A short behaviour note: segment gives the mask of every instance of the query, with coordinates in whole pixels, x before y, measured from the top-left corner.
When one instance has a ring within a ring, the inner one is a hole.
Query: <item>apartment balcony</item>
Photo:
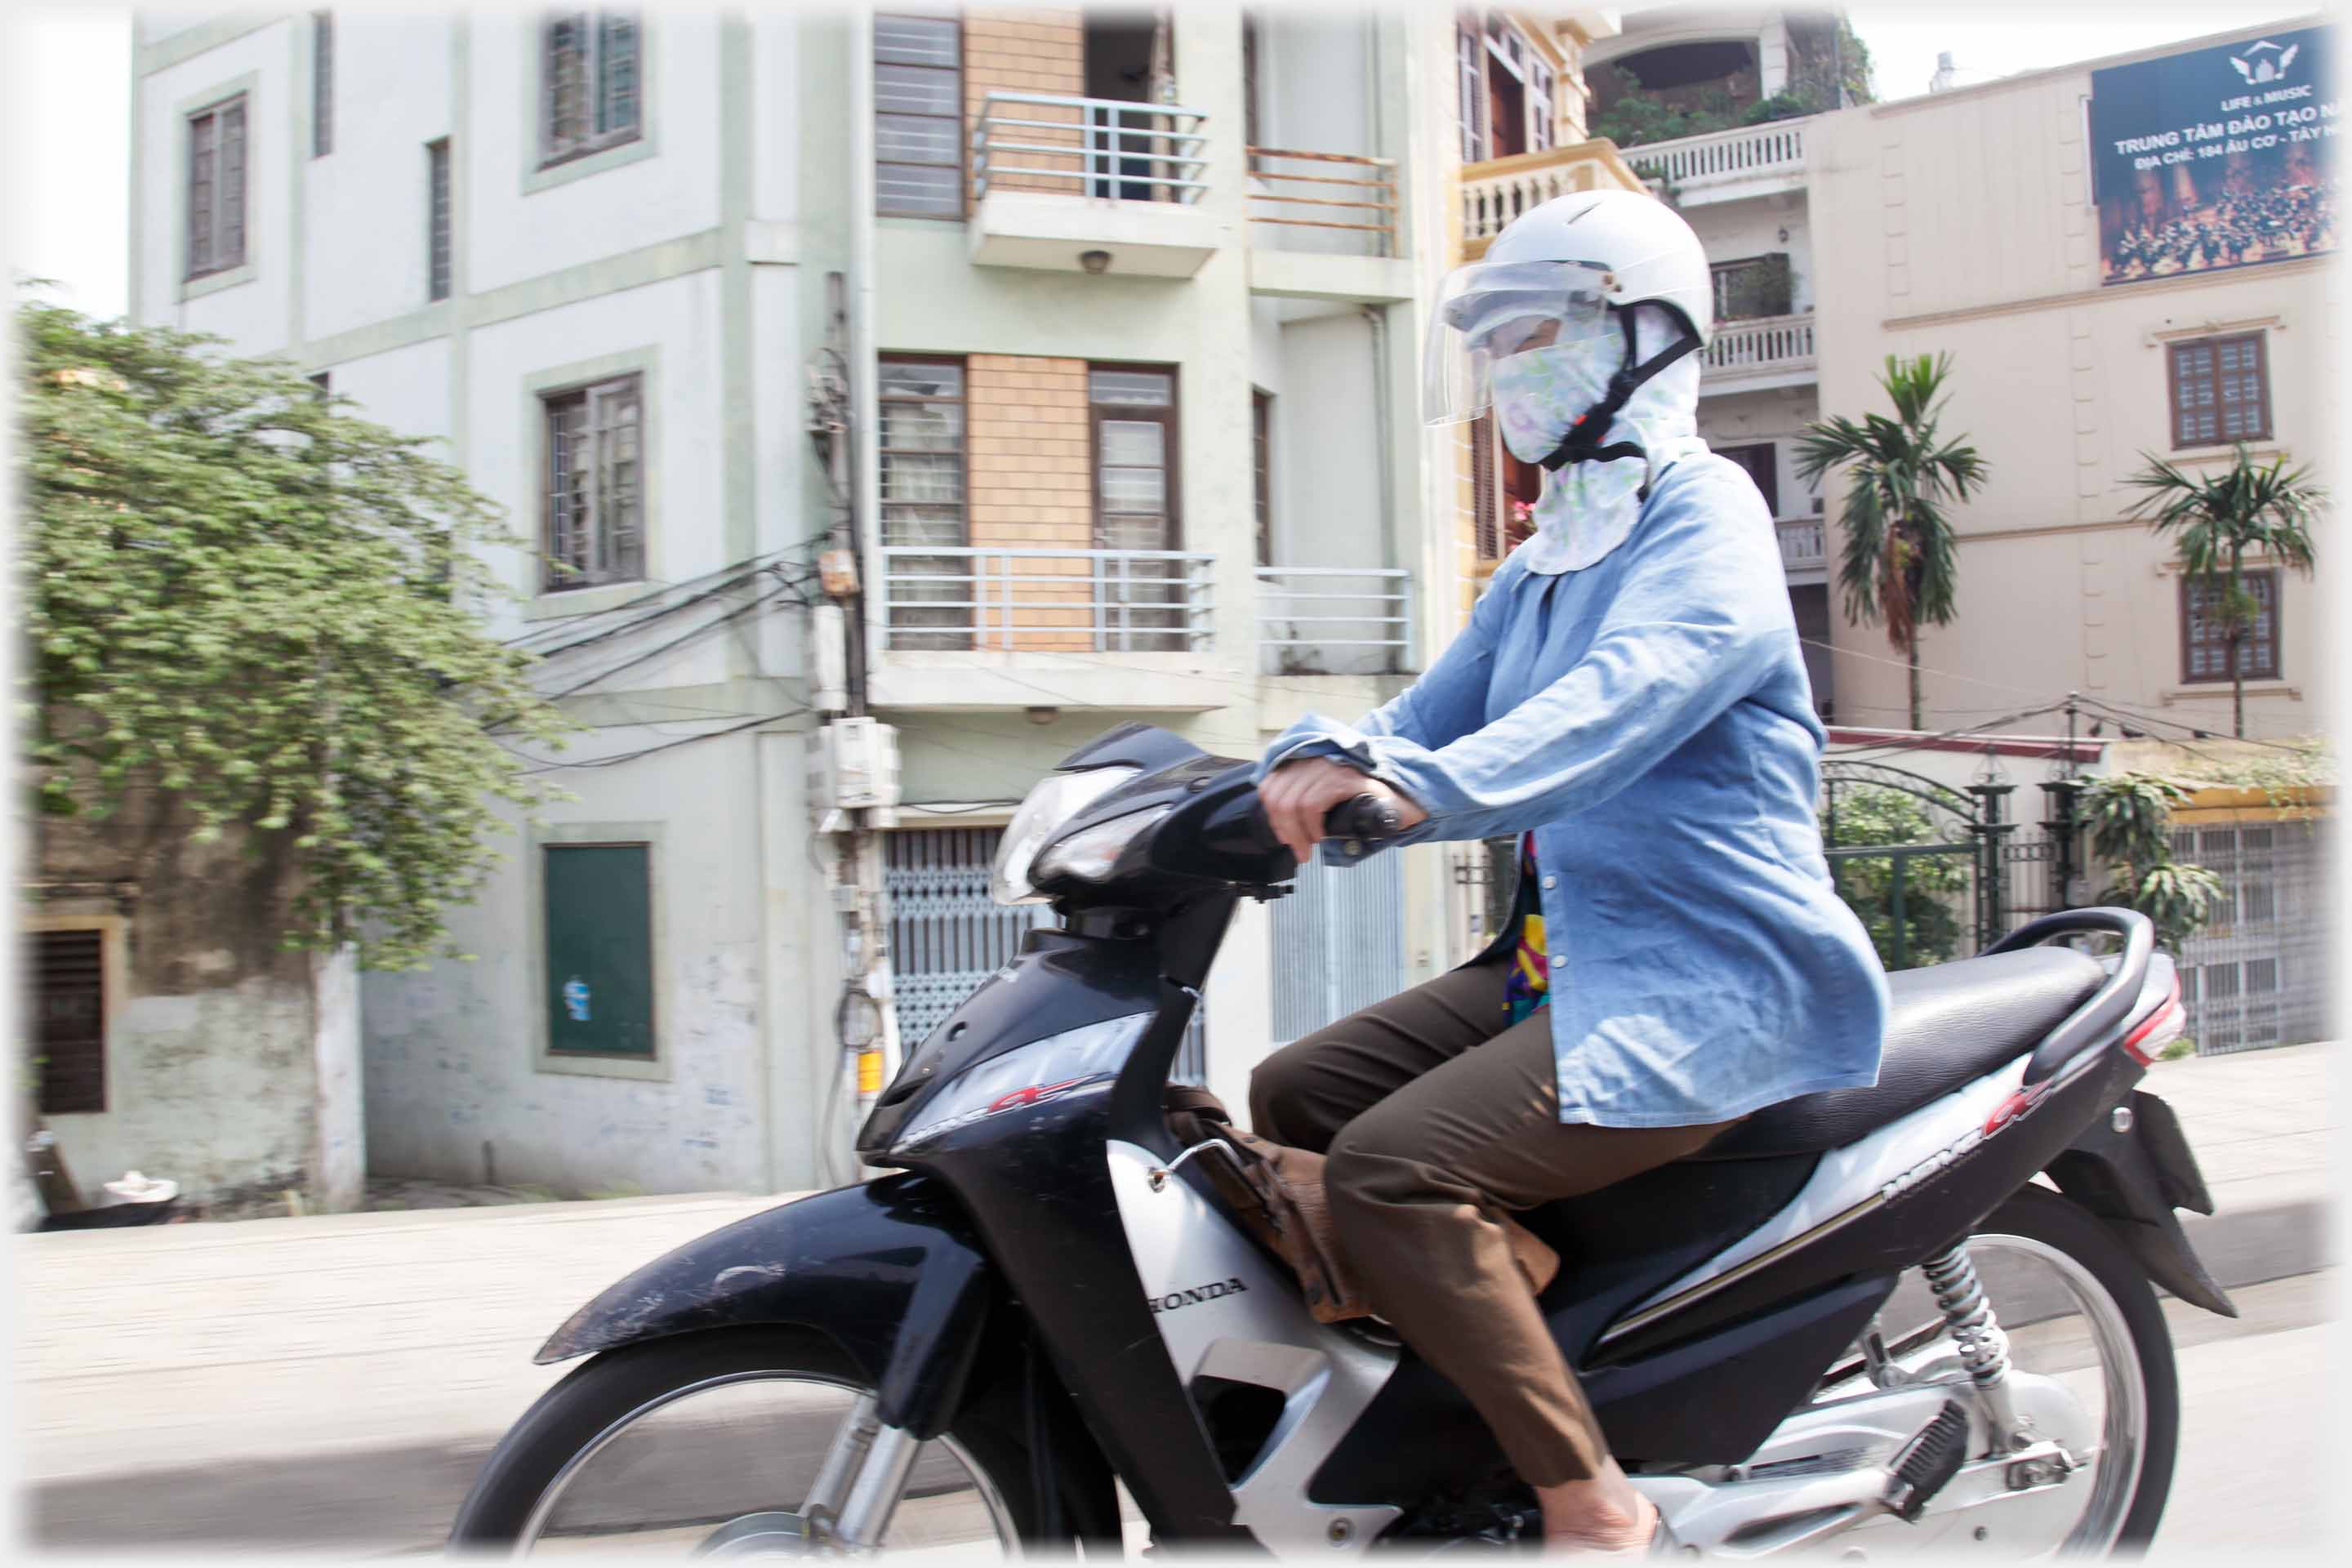
[[[1656,181],[1675,205],[1685,207],[1802,191],[1806,176],[1806,120],[1794,119],[1642,145],[1624,151],[1624,161],[1645,180]]]
[[[1286,676],[1378,675],[1402,671],[1409,650],[1413,614],[1412,583],[1406,570],[1339,567],[1261,567],[1257,569],[1260,673]]]
[[[1250,288],[1258,294],[1328,302],[1384,305],[1410,301],[1419,293],[1412,262],[1401,256],[1395,160],[1376,156],[1249,146]]]
[[[1637,191],[1645,189],[1643,178],[1619,154],[1613,144],[1602,139],[1528,153],[1464,164],[1461,171],[1462,232],[1465,261],[1479,258],[1496,236],[1520,214],[1557,196],[1575,192],[1616,189]]]
[[[882,646],[870,687],[876,708],[1014,710],[1064,706],[1198,711],[1228,706],[1244,673],[1215,647],[1215,556],[1200,552],[992,547],[887,546],[878,550],[871,593]]]
[[[1179,279],[1194,276],[1221,245],[1234,242],[1226,225],[1200,206],[1209,142],[1202,112],[1181,107],[1047,94],[988,92],[972,129],[971,149],[974,208],[967,226],[970,257],[980,265]]]
[[[1790,584],[1803,584],[1827,582],[1826,522],[1821,516],[1778,520],[1775,525],[1784,572]]]
[[[1818,380],[1814,313],[1808,311],[1788,315],[1723,322],[1717,325],[1713,342],[1704,350],[1700,391],[1702,396],[1810,384]]]

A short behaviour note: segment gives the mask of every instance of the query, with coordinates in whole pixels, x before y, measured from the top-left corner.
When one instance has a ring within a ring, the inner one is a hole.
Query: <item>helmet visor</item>
[[[1600,263],[1545,260],[1469,264],[1451,271],[1441,285],[1430,320],[1424,354],[1423,420],[1431,426],[1472,419],[1489,409],[1493,365],[1515,353],[1599,338],[1612,330]]]

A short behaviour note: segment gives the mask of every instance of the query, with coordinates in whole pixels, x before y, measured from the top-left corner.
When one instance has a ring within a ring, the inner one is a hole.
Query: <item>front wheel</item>
[[[824,1554],[824,1523],[804,1517],[828,1456],[867,1389],[849,1360],[824,1337],[803,1331],[763,1327],[656,1340],[601,1354],[584,1363],[541,1397],[493,1451],[452,1526],[450,1547],[530,1554],[624,1550],[633,1554],[798,1556]],[[976,1548],[1013,1554],[1038,1543],[1027,1451],[1013,1428],[974,1413],[919,1450],[881,1542],[892,1556],[933,1552],[969,1557]]]

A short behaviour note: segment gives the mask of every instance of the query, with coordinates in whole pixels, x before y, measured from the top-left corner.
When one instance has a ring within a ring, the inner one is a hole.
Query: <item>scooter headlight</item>
[[[1032,1042],[970,1068],[941,1089],[903,1129],[890,1151],[893,1154],[916,1151],[958,1130],[998,1115],[1045,1103],[1107,1092],[1154,1015],[1145,1012],[1110,1019]]]
[[[992,871],[991,898],[1003,905],[1048,901],[1033,885],[1030,872],[1039,852],[1059,829],[1105,794],[1139,775],[1141,770],[1129,765],[1049,775],[1030,791],[1002,837]]]
[[[1034,876],[1041,878],[1072,877],[1086,882],[1100,883],[1108,879],[1121,854],[1139,835],[1168,816],[1174,809],[1171,803],[1132,812],[1094,826],[1050,846],[1036,861]]]

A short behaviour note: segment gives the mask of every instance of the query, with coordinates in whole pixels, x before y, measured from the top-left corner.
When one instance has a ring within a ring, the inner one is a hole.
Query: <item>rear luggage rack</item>
[[[1985,950],[1987,954],[2015,951],[2074,935],[2109,935],[2122,938],[2123,951],[2114,973],[2081,1007],[2050,1034],[2034,1053],[2022,1079],[2026,1088],[2041,1083],[2088,1049],[2103,1044],[2127,1023],[2141,994],[2155,943],[2154,925],[2146,916],[2126,908],[2104,907],[2061,911],[2032,921]]]

